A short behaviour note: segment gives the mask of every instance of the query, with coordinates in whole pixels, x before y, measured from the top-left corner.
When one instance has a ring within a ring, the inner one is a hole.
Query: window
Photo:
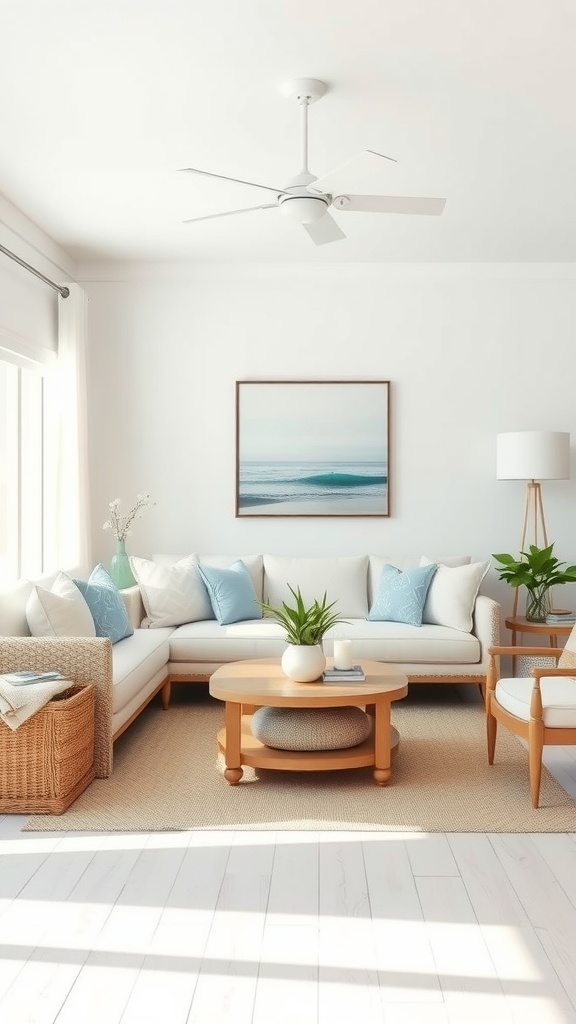
[[[28,360],[24,366],[0,356],[0,585],[23,576],[36,576],[44,570],[44,467],[45,463],[44,396],[43,366]]]

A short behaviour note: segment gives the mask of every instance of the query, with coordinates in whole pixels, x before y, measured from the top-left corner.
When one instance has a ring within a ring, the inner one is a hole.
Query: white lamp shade
[[[548,479],[567,479],[570,475],[570,434],[566,432],[511,432],[497,435],[497,479],[543,480]]]

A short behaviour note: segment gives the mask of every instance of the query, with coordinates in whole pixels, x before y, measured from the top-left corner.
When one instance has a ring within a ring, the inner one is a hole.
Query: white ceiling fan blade
[[[250,186],[271,191],[278,195],[284,194],[285,189],[277,189],[273,187],[239,179],[210,172],[194,168],[180,168],[180,170],[205,176]]]
[[[340,192],[349,184],[370,173],[383,170],[383,161],[397,162],[395,159],[375,152],[371,150],[364,150],[359,154],[311,183],[309,189],[324,193],[333,194]]]
[[[234,215],[257,210],[262,210],[276,208],[278,204],[268,204],[263,205],[222,212],[189,219],[183,221],[184,224],[190,223]]]
[[[320,245],[339,240],[346,237],[334,219],[328,213],[320,219],[314,222],[302,224],[311,239],[316,245]]]
[[[429,215],[438,216],[442,214],[447,200],[442,198],[387,196],[349,195],[340,195],[333,198],[332,203],[335,209],[343,211],[376,212],[399,214]]]

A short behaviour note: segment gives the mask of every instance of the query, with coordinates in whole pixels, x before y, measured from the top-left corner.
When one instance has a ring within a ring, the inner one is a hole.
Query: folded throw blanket
[[[72,684],[70,679],[61,679],[16,686],[7,681],[5,677],[0,674],[0,718],[10,729],[15,730],[36,713],[56,695],[69,688]]]

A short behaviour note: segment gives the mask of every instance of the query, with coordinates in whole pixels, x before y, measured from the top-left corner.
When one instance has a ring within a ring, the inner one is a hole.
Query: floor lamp
[[[504,433],[497,435],[497,479],[527,480],[520,548],[521,553],[525,548],[528,530],[531,529],[532,539],[528,542],[540,546],[548,546],[548,540],[540,484],[540,480],[552,479],[556,480],[570,478],[570,434],[566,432],[542,432],[535,431]],[[513,615],[516,616],[519,588],[515,588]]]

